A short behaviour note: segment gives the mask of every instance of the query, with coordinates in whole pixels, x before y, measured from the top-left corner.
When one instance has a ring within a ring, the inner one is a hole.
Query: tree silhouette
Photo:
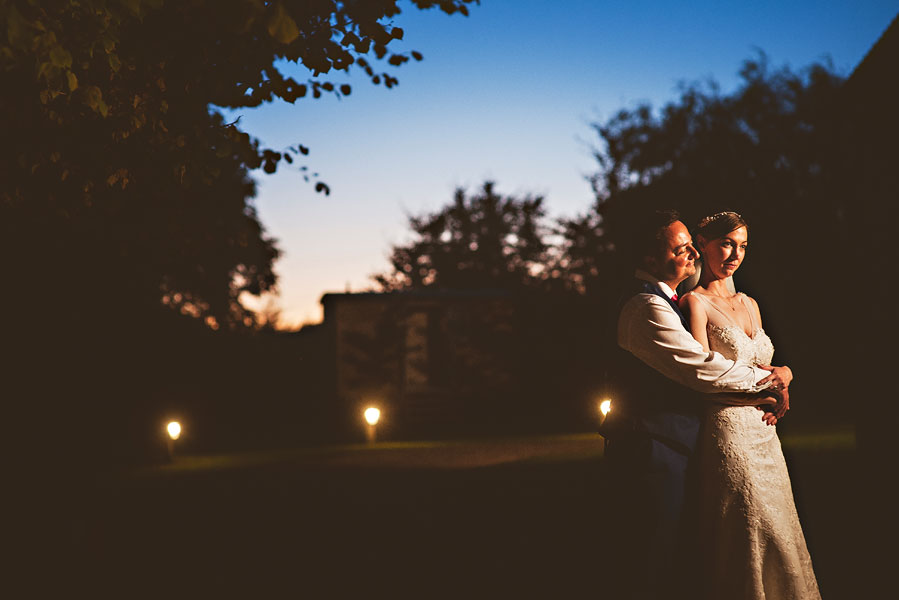
[[[243,385],[220,385],[266,377],[229,356],[242,356],[230,331],[252,331],[257,317],[238,302],[241,294],[258,294],[275,289],[276,242],[266,235],[253,206],[253,170],[269,173],[290,163],[301,170],[320,193],[329,190],[302,162],[309,151],[299,140],[287,148],[267,148],[220,114],[220,108],[247,108],[278,99],[293,103],[327,94],[346,96],[352,88],[326,80],[329,71],[357,69],[375,85],[396,86],[395,68],[422,55],[387,50],[404,32],[389,21],[399,12],[399,2],[208,0],[62,0],[43,2],[4,0],[0,2],[0,249],[8,261],[0,310],[9,323],[4,340],[15,350],[6,400],[23,412],[23,422],[42,424],[44,434],[22,446],[41,448],[29,456],[44,467],[55,464],[61,474],[115,459],[118,450],[149,442],[163,405],[207,402],[218,393],[236,395]],[[471,0],[412,0],[413,8],[466,14]],[[300,64],[309,74],[303,82],[283,75],[282,64]],[[103,429],[106,439],[84,434],[89,427]]]
[[[72,262],[127,279],[135,293],[220,325],[248,324],[253,317],[237,300],[241,293],[257,294],[273,288],[276,279],[270,267],[277,254],[273,241],[265,236],[249,200],[255,193],[247,172],[261,167],[268,174],[310,151],[299,143],[284,149],[267,149],[209,107],[248,108],[278,98],[293,103],[305,96],[348,95],[352,89],[320,78],[332,70],[362,69],[373,83],[393,87],[397,78],[374,67],[379,60],[393,68],[422,55],[389,53],[389,42],[403,37],[403,31],[385,21],[399,12],[398,2],[279,1],[175,2],[160,0],[74,0],[49,3],[3,2],[0,6],[0,29],[7,34],[0,42],[0,118],[6,142],[0,152],[0,214],[9,249],[42,246],[48,254],[26,270],[43,271],[61,254],[73,256]],[[414,6],[467,14],[467,0],[415,0]],[[281,74],[280,61],[294,61],[309,70],[309,81],[298,82]],[[316,180],[316,190],[328,193],[328,185]],[[34,240],[31,231],[46,233],[47,239]]]
[[[542,279],[547,257],[545,214],[541,197],[504,197],[496,194],[493,182],[486,182],[478,193],[467,197],[463,189],[456,190],[453,202],[432,215],[409,216],[409,224],[415,238],[410,244],[394,246],[390,258],[393,271],[375,276],[376,281],[384,291],[417,288],[454,289],[520,289],[534,285]]]

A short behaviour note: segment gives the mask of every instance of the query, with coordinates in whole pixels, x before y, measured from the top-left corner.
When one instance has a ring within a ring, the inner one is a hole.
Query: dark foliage
[[[238,301],[241,295],[275,291],[273,264],[280,253],[254,212],[252,170],[270,173],[289,163],[305,171],[318,192],[330,189],[299,162],[311,151],[300,143],[287,148],[264,148],[236,123],[226,123],[217,109],[251,107],[278,99],[292,103],[326,94],[348,95],[351,87],[327,81],[329,71],[359,69],[376,85],[395,86],[394,68],[421,54],[395,54],[387,48],[404,33],[389,22],[399,11],[398,1],[344,2],[335,0],[229,1],[109,0],[1,0],[0,9],[0,247],[8,268],[0,307],[7,322],[5,345],[13,351],[7,397],[31,424],[40,423],[42,433],[27,444],[51,456],[41,466],[66,456],[59,469],[120,461],[121,455],[157,442],[155,428],[163,407],[235,402],[272,392],[270,374],[248,354],[258,319]],[[466,14],[471,0],[413,0],[413,8]],[[281,74],[283,60],[301,64],[310,74],[306,81],[296,81]]]
[[[515,290],[535,286],[542,280],[547,258],[545,212],[541,197],[504,197],[495,193],[493,182],[486,182],[481,191],[468,197],[462,189],[456,190],[453,202],[434,214],[409,217],[409,225],[415,239],[411,243],[394,247],[389,259],[394,270],[374,277],[383,290],[419,289],[424,288],[459,290],[466,289],[492,289]]]
[[[279,255],[271,239],[265,236],[249,200],[255,192],[247,173],[255,168],[272,174],[282,159],[289,163],[310,151],[301,144],[277,150],[263,148],[235,123],[225,123],[213,107],[241,108],[280,99],[293,103],[307,95],[348,94],[351,89],[320,79],[333,69],[360,68],[377,84],[396,85],[396,78],[373,67],[377,60],[397,67],[410,57],[388,52],[390,41],[403,38],[403,31],[385,22],[400,11],[397,2],[288,1],[268,3],[251,0],[168,2],[164,0],[22,2],[0,4],[0,29],[7,34],[0,44],[0,109],[5,142],[0,159],[0,203],[5,241],[10,249],[38,248],[25,256],[25,270],[42,271],[63,255],[74,264],[89,265],[105,279],[116,273],[117,289],[127,288],[139,300],[164,303],[185,313],[206,318],[213,325],[251,325],[254,316],[237,302],[241,293],[257,294],[275,287],[272,263]],[[467,0],[417,0],[415,6],[464,13]],[[312,76],[303,83],[281,75],[280,61],[293,61],[306,67]],[[317,181],[315,190],[328,193],[328,185]]]

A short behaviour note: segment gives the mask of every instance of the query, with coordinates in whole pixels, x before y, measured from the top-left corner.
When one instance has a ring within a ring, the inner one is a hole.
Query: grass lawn
[[[290,598],[577,597],[602,598],[605,520],[615,517],[604,512],[605,482],[601,439],[591,434],[474,441],[386,443],[215,456],[179,457],[174,464],[140,471],[99,485],[84,518],[75,525],[79,580],[100,597]],[[854,439],[849,431],[795,433],[783,438],[797,501],[824,598],[850,598],[853,554],[852,516],[858,504],[854,468]]]

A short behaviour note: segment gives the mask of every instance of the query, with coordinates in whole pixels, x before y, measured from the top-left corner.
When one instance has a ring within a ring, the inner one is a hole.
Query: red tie
[[[678,302],[678,296],[676,293],[672,296],[671,300],[676,303]]]

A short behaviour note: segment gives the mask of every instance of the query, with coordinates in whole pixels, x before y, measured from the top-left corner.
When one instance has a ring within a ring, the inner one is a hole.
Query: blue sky
[[[899,12],[897,0],[744,1],[552,0],[484,0],[466,17],[413,9],[407,2],[393,24],[403,27],[406,37],[390,49],[422,51],[425,59],[389,71],[401,81],[393,90],[370,84],[363,73],[331,74],[324,78],[354,85],[350,97],[303,98],[293,105],[282,102],[236,112],[244,129],[275,150],[301,142],[312,150],[305,163],[332,187],[330,196],[316,194],[296,167],[281,166],[275,175],[254,174],[258,182],[257,209],[267,231],[278,239],[284,255],[277,263],[283,326],[320,321],[319,299],[325,291],[361,290],[371,285],[370,274],[386,270],[390,246],[408,239],[405,215],[433,211],[450,201],[455,187],[475,188],[490,178],[502,194],[542,194],[551,217],[586,212],[594,198],[584,176],[596,168],[589,146],[596,141],[589,124],[645,101],[657,108],[677,98],[678,83],[714,79],[725,93],[734,89],[741,63],[763,49],[772,66],[800,69],[816,61],[831,60],[838,73],[848,75]],[[288,63],[284,68],[299,80],[308,78],[303,69]]]

